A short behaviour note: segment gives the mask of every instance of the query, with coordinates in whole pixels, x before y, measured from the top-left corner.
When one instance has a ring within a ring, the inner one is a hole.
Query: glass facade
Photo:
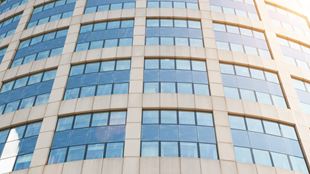
[[[250,18],[251,19],[255,20],[259,20],[259,18],[258,13],[256,9],[254,0],[211,0],[210,2],[211,6],[211,9],[213,12],[217,12],[226,14],[231,15],[236,15],[240,17]]]
[[[298,96],[300,103],[300,105],[305,113],[310,114],[310,83],[300,80],[296,79],[292,79],[293,81],[294,86]]]
[[[28,0],[3,0],[5,1],[1,1],[0,6],[0,14],[7,12],[10,10],[28,2]]]
[[[246,118],[238,116],[234,116],[230,115],[229,118],[232,134],[236,160],[243,163],[251,163],[263,165],[272,166],[289,170],[294,170],[306,174],[308,174],[308,171],[303,155],[294,127],[270,121],[257,119],[253,118]]]
[[[3,114],[16,111],[17,110],[39,105],[44,104],[48,102],[49,97],[52,87],[56,73],[56,70],[47,71],[20,78],[6,82],[4,82],[1,88],[0,95],[0,114]]]
[[[156,156],[167,157],[197,157],[211,159],[217,159],[217,152],[215,132],[213,121],[213,117],[211,113],[203,112],[182,111],[170,110],[144,110],[143,112],[141,136],[141,156],[146,157],[152,157]]]
[[[105,1],[97,0],[87,0],[87,1],[84,13],[86,14],[91,13],[106,11],[111,10],[128,9],[134,9],[135,7],[135,1],[133,0],[109,0]]]
[[[48,164],[60,163],[72,161],[88,159],[107,158],[112,158],[123,157],[123,150],[125,135],[126,112],[122,111],[116,111],[112,112],[104,112],[88,114],[83,114],[72,116],[63,117],[58,119],[56,131],[53,140],[51,150],[49,155]]]
[[[267,41],[266,42],[265,34],[262,32],[249,29],[226,24],[217,23],[213,23],[214,30],[217,47],[218,49],[230,51],[241,52],[250,55],[259,56],[263,58],[270,59],[272,58]]]
[[[5,46],[4,48],[0,48],[0,65],[6,52],[6,48],[7,49]]]
[[[278,41],[280,45],[285,61],[286,61],[296,66],[301,67],[307,69],[309,69],[310,59],[310,47],[304,45],[293,41],[278,37]]]
[[[12,171],[24,169],[29,167],[31,162],[32,157],[41,127],[41,122],[35,122],[37,123],[32,123],[19,126],[8,129],[2,130],[0,132],[0,173],[7,173]]]
[[[224,88],[224,92],[226,97],[234,99],[241,99],[247,101],[251,101],[260,103],[265,104],[274,105],[280,107],[286,108],[287,106],[277,74],[253,68],[247,68],[249,67],[227,64],[221,64],[221,70]]]
[[[0,41],[6,37],[10,36],[11,34],[12,36],[15,31],[15,29],[16,29],[20,19],[21,15],[22,14],[19,14],[15,15],[11,17],[0,22]]]
[[[67,29],[62,29],[64,30],[60,30],[40,35],[20,42],[18,49],[16,53],[13,61],[10,67],[14,67],[34,61],[44,59],[55,56],[59,55],[62,53],[65,42],[65,41],[67,34]]]
[[[272,21],[272,25],[278,27],[283,28],[289,31],[296,32],[301,34],[305,34],[310,32],[309,27],[306,18],[297,14],[280,7],[281,6],[277,6],[270,4],[266,4],[266,5],[268,9],[269,17],[270,17]]]
[[[48,3],[35,7],[32,14],[30,21],[28,23],[27,28],[31,28],[32,27],[50,22],[56,21],[61,19],[71,17],[74,9],[76,0],[56,0],[56,1]]]
[[[146,38],[146,45],[170,45],[183,46],[200,47],[204,47],[203,40],[203,36],[201,28],[201,21],[192,20],[172,19],[146,19],[146,32],[145,36]]]
[[[195,10],[199,9],[198,0],[148,0],[147,3],[147,8],[173,8],[190,9]]]
[[[105,48],[121,46],[131,46],[132,44],[134,20],[123,20],[119,21],[112,21],[96,23],[92,24],[82,25],[80,30],[78,39],[76,47],[76,51],[80,51],[99,48]]]
[[[116,94],[127,94],[129,86],[130,64],[130,60],[113,60],[111,61],[107,61],[91,63],[76,65],[72,66],[65,91],[64,100],[86,97],[93,96],[98,96]]]
[[[210,95],[208,81],[208,76],[206,68],[206,62],[204,61],[193,60],[183,59],[146,59],[144,67],[144,93],[180,93],[189,94],[206,95]]]

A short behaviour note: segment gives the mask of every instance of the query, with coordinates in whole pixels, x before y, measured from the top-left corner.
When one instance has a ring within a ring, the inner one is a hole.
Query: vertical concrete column
[[[60,109],[61,103],[65,89],[70,70],[70,63],[72,55],[74,51],[80,27],[80,24],[72,24],[68,29],[67,36],[63,50],[63,54],[60,59],[59,66],[58,66],[51,93],[49,99],[49,103],[46,110],[42,124],[40,133],[37,142],[36,148],[33,155],[31,164],[32,170],[41,170],[42,166],[47,165],[48,157],[57,123],[58,117],[58,112]],[[77,20],[77,18],[81,18],[86,1],[84,0],[77,0],[75,9],[72,16],[71,21],[73,22]],[[69,106],[73,108],[75,106]]]

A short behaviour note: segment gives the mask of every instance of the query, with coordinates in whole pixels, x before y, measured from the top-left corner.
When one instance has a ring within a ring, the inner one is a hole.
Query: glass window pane
[[[159,149],[158,142],[142,142],[141,155],[141,156],[148,157],[153,157],[158,156],[159,153]]]
[[[115,61],[104,61],[106,62],[102,62],[101,67],[101,71],[113,71],[115,68]]]
[[[19,100],[17,101],[11,102],[6,105],[4,113],[12,112],[17,110],[18,108],[18,106],[20,102]]]
[[[27,155],[18,156],[15,163],[14,170],[19,170],[29,168],[32,157],[32,154],[25,154]]]
[[[173,27],[173,20],[169,19],[160,19],[160,23],[161,27]]]
[[[95,159],[102,158],[104,157],[104,153],[105,145],[103,144],[95,144],[93,145],[88,145],[86,159]]]
[[[267,151],[260,150],[254,149],[253,148],[253,154],[256,165],[257,164],[265,165],[269,166],[273,166],[272,165],[269,152]]]
[[[262,121],[258,119],[248,118],[246,118],[247,127],[249,131],[259,132],[263,133],[264,131],[262,123]]]
[[[97,89],[97,95],[96,93],[97,96],[108,95],[112,93],[112,84],[106,84],[104,85],[99,85]]]
[[[196,112],[197,120],[197,125],[206,126],[213,126],[213,121],[212,114],[210,113],[200,112]]]
[[[296,140],[297,140],[296,132],[295,131],[294,127],[289,126],[281,124],[280,125],[280,126],[283,137],[290,138]]]
[[[239,28],[235,26],[233,26],[227,25],[226,28],[227,28],[227,32],[237,34],[239,34]]]
[[[111,21],[107,23],[107,29],[113,29],[120,28],[120,21]]]
[[[226,97],[233,99],[240,99],[238,89],[237,88],[225,87],[224,88],[224,93]]]
[[[233,129],[237,129],[246,130],[246,127],[245,122],[243,117],[229,116],[230,127]]]
[[[159,122],[159,111],[143,111],[143,124],[158,124]]]
[[[43,73],[40,73],[30,76],[28,83],[28,85],[35,84],[35,83],[39,83],[41,81]]]
[[[200,143],[199,145],[200,155],[201,158],[213,159],[214,160],[218,159],[217,154],[217,150],[216,145],[212,144],[204,144]]]
[[[175,69],[175,61],[172,59],[161,59],[160,62],[160,69]]]
[[[28,77],[24,77],[24,78],[17,79],[15,82],[14,89],[19,88],[25,86],[26,86],[28,79]]]
[[[95,95],[96,87],[97,86],[85,86],[87,87],[82,87],[81,90],[80,97],[85,97],[94,96]]]
[[[67,130],[72,128],[73,118],[74,117],[66,117],[64,118],[60,118],[58,121],[58,122],[57,126],[56,131],[60,131]]]
[[[287,107],[285,99],[281,96],[272,95],[272,99],[275,106],[282,107],[283,108]]]
[[[301,158],[297,157],[291,156],[289,157],[292,165],[293,170],[300,171],[298,172],[304,173],[308,173],[308,170],[305,162],[303,158]]]
[[[51,150],[48,162],[48,164],[62,163],[66,161],[65,160],[67,150],[66,148],[63,148],[59,149],[53,149]]]
[[[147,19],[147,27],[159,27],[159,20],[157,19]]]
[[[28,97],[30,98],[26,98],[22,99],[21,103],[19,107],[19,109],[27,108],[32,107],[35,99],[35,97]]]
[[[130,60],[120,60],[116,62],[116,70],[126,70],[130,69]]]
[[[202,61],[191,61],[192,63],[192,70],[197,71],[206,71],[206,63]]]
[[[106,126],[108,123],[108,119],[109,113],[107,112],[103,112],[105,113],[95,113],[93,114],[91,126],[93,127],[96,126]]]
[[[160,45],[174,45],[174,41],[172,37],[160,37]]]
[[[238,147],[233,148],[235,149],[235,153],[236,159],[238,162],[247,163],[253,163],[252,157],[250,149],[246,148]]]
[[[107,158],[111,158],[122,157],[123,155],[123,143],[108,143],[107,145],[106,156]]]
[[[104,48],[116,47],[118,44],[118,39],[108,39],[106,40],[105,40],[104,44]]]
[[[90,123],[91,115],[89,114],[82,114],[84,115],[80,115],[75,117],[74,128],[80,128],[89,127]]]
[[[48,71],[44,72],[43,78],[42,81],[46,81],[54,79],[56,75],[56,70],[50,70],[52,71]]]
[[[86,63],[85,73],[89,73],[98,72],[99,70],[100,63],[88,63],[87,65]]]
[[[33,123],[28,125],[27,128],[25,135],[25,137],[36,136],[34,135],[39,135],[40,130],[41,126],[41,122],[37,122],[39,123]]]
[[[232,65],[224,64],[220,64],[221,72],[221,73],[228,74],[235,74],[234,70],[234,66]]]
[[[176,142],[161,142],[161,156],[164,157],[178,157],[178,143]]]
[[[84,159],[85,151],[85,146],[83,145],[81,146],[75,146],[69,147],[67,158],[68,163],[70,161],[82,160]]]
[[[158,93],[159,91],[159,83],[155,82],[156,83],[144,83],[144,93]]]
[[[163,82],[160,84],[161,88],[161,93],[175,93],[176,91],[175,83],[169,83]]]
[[[185,70],[190,70],[191,68],[190,60],[176,60],[176,69]]]
[[[188,39],[189,38],[177,38],[176,36],[175,41],[175,45],[182,46],[189,46]]]
[[[191,94],[193,93],[192,84],[193,83],[177,83],[177,89],[178,93]]]
[[[186,111],[179,111],[179,124],[188,124],[195,125],[195,114],[194,112]]]
[[[161,124],[177,124],[177,112],[175,111],[162,110],[161,113]]]
[[[277,75],[273,73],[265,72],[266,77],[267,81],[273,82],[278,84],[279,83]]]
[[[159,45],[159,37],[147,37],[146,40],[146,45]]]
[[[208,85],[204,84],[194,84],[194,93],[198,95],[210,95],[209,89]]]
[[[216,41],[216,44],[218,49],[227,50],[227,51],[230,50],[229,43],[228,42],[224,42]]]
[[[269,94],[258,92],[256,92],[257,99],[259,103],[268,104],[270,104],[271,106],[272,102],[270,97]]]
[[[278,123],[267,121],[264,120],[263,123],[266,133],[269,134],[280,136],[281,136],[281,134]]]
[[[265,80],[264,72],[260,70],[250,68],[252,69],[250,69],[251,75],[251,77],[256,79]]]
[[[46,94],[38,95],[36,98],[35,104],[36,106],[39,105],[47,103],[49,99],[49,95],[51,94],[48,93]]]
[[[183,157],[198,157],[197,146],[197,144],[195,143],[190,143],[180,142],[180,152],[181,152],[180,156]]]
[[[174,26],[177,27],[187,27],[187,21],[185,20],[174,20]]]
[[[4,143],[6,141],[9,131],[10,130],[2,130],[4,131],[0,131],[0,143]]]
[[[235,66],[236,74],[242,76],[250,77],[249,70],[247,67],[237,66]]]
[[[120,84],[114,84],[113,90],[113,94],[124,94],[128,93],[128,83],[122,83]]]
[[[145,67],[143,68],[148,69],[159,69],[159,60],[157,59],[149,59],[145,60]]]
[[[283,168],[289,170],[291,170],[290,164],[288,158],[288,156],[287,155],[273,152],[271,152],[272,160],[275,167]]]
[[[70,76],[83,74],[84,70],[84,66],[85,66],[83,63],[82,65],[78,65],[72,66],[70,73]]]
[[[250,90],[242,89],[240,89],[240,93],[242,101],[243,100],[254,101],[255,103],[256,99],[254,91]]]
[[[126,112],[111,112],[110,115],[110,125],[121,125],[125,124],[126,120]]]

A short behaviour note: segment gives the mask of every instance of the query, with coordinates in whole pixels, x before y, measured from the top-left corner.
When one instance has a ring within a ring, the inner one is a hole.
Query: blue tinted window
[[[253,163],[262,165],[271,166],[292,170],[299,171],[303,173],[308,173],[298,139],[297,139],[294,127],[289,126],[270,121],[263,120],[251,118],[244,118],[240,116],[229,116],[230,124],[232,131],[233,142],[235,149],[235,156],[237,161],[247,163]],[[293,150],[290,149],[294,146]],[[292,166],[296,165],[295,168]]]
[[[166,110],[144,110],[142,118],[141,143],[141,156],[181,157],[198,157],[212,159],[217,159],[217,152],[215,136],[215,131],[213,125],[212,113],[186,111]]]
[[[48,162],[49,164],[88,159],[92,159],[110,157],[123,157],[123,144],[125,137],[126,112],[98,112],[100,113],[87,114],[83,114],[67,117],[59,118],[53,140]]]
[[[31,62],[32,61],[38,60],[60,55],[62,51],[66,37],[67,31],[67,29],[62,29],[64,30],[60,30],[40,35],[20,42],[19,48],[18,49],[12,62],[11,67],[13,67]]]
[[[3,160],[0,161],[0,165],[5,167],[0,168],[0,172],[3,173],[19,170],[29,168],[32,158],[33,153],[41,126],[41,122],[32,123],[0,131],[0,153],[2,157],[9,156],[11,162],[7,163],[7,161]]]

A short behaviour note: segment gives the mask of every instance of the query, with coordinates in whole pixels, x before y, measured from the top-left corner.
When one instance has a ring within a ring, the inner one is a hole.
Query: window
[[[201,28],[201,22],[199,21],[190,20],[170,19],[147,19],[146,24],[147,28],[146,31],[146,45],[169,45],[186,46],[199,47],[203,47],[203,40]],[[160,1],[161,5],[167,5],[168,8],[171,8],[171,2],[161,2]],[[174,3],[174,5],[186,5],[183,3]],[[180,30],[184,30],[184,32],[180,32]],[[194,30],[196,34],[192,34]],[[174,33],[179,33],[177,34]]]
[[[240,162],[257,164],[276,167],[290,170],[299,171],[303,173],[307,173],[308,171],[304,160],[303,155],[301,150],[295,151],[291,151],[290,148],[293,143],[296,149],[300,149],[299,141],[295,136],[295,132],[294,127],[270,121],[251,118],[246,118],[239,116],[235,116],[229,115],[229,118],[235,152],[236,160]],[[299,167],[293,167],[296,160]]]
[[[198,157],[212,159],[217,159],[217,152],[212,114],[204,112],[181,111],[171,110],[144,110],[142,119],[141,142],[141,156],[181,157]]]
[[[123,157],[123,144],[125,137],[125,130],[126,112],[116,111],[111,112],[105,112],[81,114],[78,115],[60,118],[58,120],[56,131],[53,140],[48,163],[50,164],[67,162],[68,161],[74,161],[78,160],[115,157]],[[66,138],[70,135],[70,139]]]
[[[233,99],[239,99],[240,97],[239,98],[239,93],[237,88],[225,87],[224,88],[224,92],[226,97]]]
[[[147,157],[151,157],[158,156],[159,152],[158,151],[158,142],[143,142],[142,145],[141,155]]]
[[[266,165],[268,166],[272,166],[270,156],[268,152],[266,151],[261,150],[253,149],[253,153],[254,159],[256,164]]]
[[[239,147],[235,147],[235,153],[236,159],[238,162],[247,163],[253,163],[252,158],[252,157],[250,149],[246,148]]]
[[[65,100],[85,97],[96,96],[108,95],[115,94],[124,94],[128,93],[128,86],[130,70],[130,60],[125,59],[123,60],[98,62],[72,66],[65,93],[64,98]]]
[[[31,123],[19,126],[20,127],[13,127],[9,129],[1,130],[0,133],[0,154],[2,154],[2,157],[10,157],[5,160],[2,159],[0,162],[0,165],[6,167],[1,167],[0,170],[1,173],[5,173],[13,171],[25,169],[29,168],[32,159],[32,155],[35,148],[36,143],[41,126],[41,122],[34,122],[36,123]]]
[[[62,29],[64,30],[60,30],[44,34],[22,41],[21,42],[13,60],[11,67],[13,67],[31,62],[32,61],[44,59],[51,57],[60,55],[62,52],[67,33],[67,29]]]

